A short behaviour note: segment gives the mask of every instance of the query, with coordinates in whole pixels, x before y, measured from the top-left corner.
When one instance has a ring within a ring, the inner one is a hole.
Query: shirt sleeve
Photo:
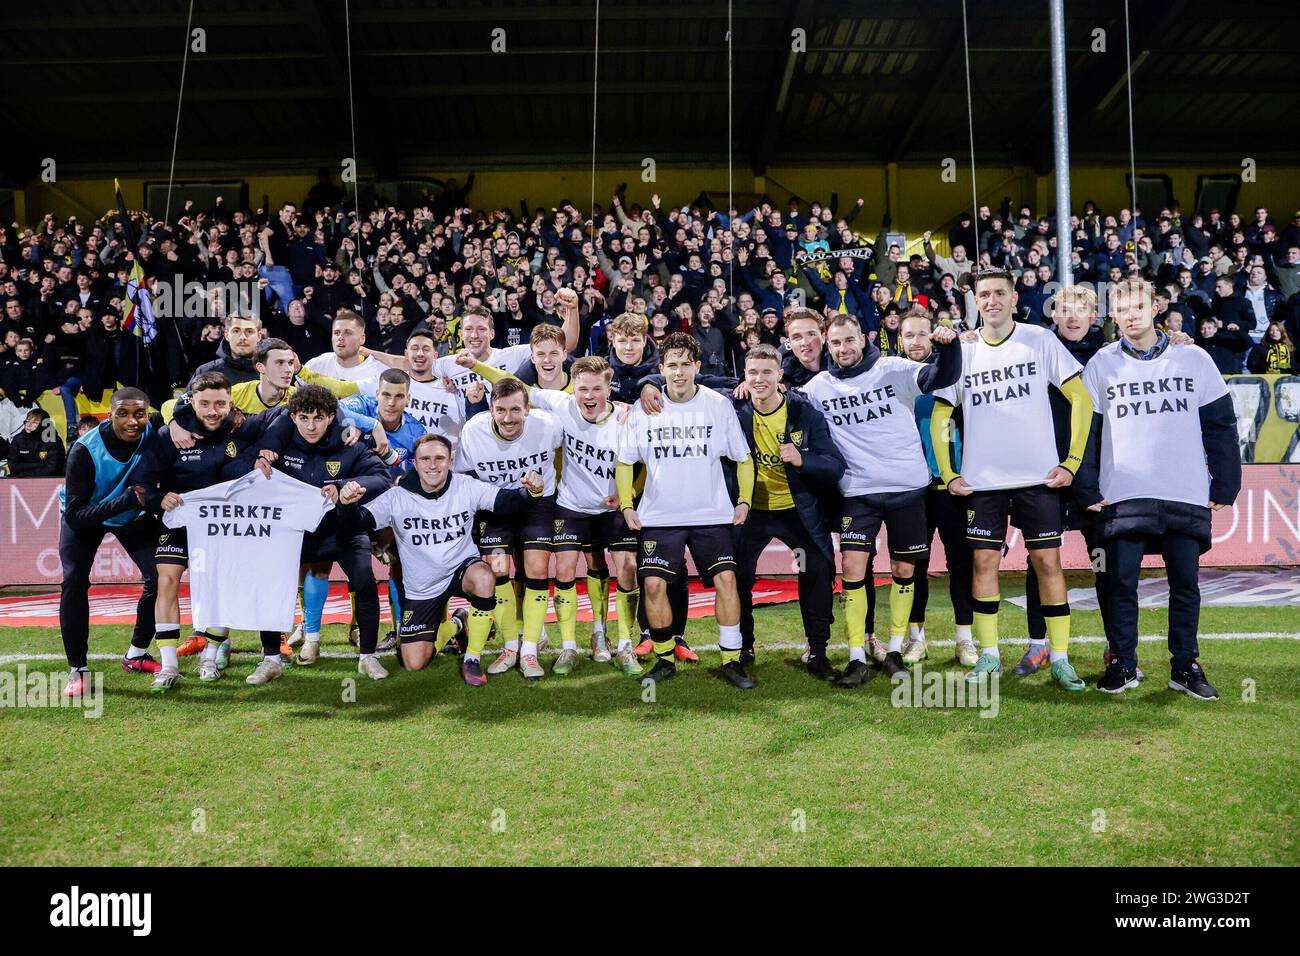
[[[496,499],[499,489],[478,479],[469,479],[473,484],[473,500],[476,509],[482,511],[494,511],[496,503]]]
[[[638,407],[632,413],[621,432],[619,438],[618,461],[630,465],[642,461],[641,439],[645,429],[645,421],[644,414]]]
[[[1203,350],[1198,350],[1202,354],[1198,357],[1201,367],[1200,380],[1205,383],[1200,398],[1198,407],[1206,406],[1229,394],[1225,380],[1208,353]]]
[[[394,492],[390,489],[364,505],[365,510],[372,516],[376,529],[387,527],[393,516],[393,502]]]
[[[932,393],[935,397],[955,407],[960,405],[964,399],[963,382],[963,377],[959,375],[958,380],[953,384],[939,389]],[[965,342],[962,346],[962,365],[963,369],[970,367],[972,357]]]
[[[461,440],[454,455],[453,464],[453,473],[471,473],[475,471],[476,463],[465,440],[465,435],[462,431]]]
[[[738,463],[748,460],[751,454],[750,449],[737,415],[728,399],[720,408],[719,415],[724,430],[725,448],[723,454],[731,460]]]
[[[1105,415],[1107,408],[1105,391],[1100,364],[1100,356],[1092,359],[1084,369],[1083,376],[1083,382],[1093,401],[1095,413]]]
[[[537,388],[529,388],[529,398],[534,407],[550,412],[555,412],[563,408],[565,401],[572,399],[567,393],[557,390]]]
[[[1081,373],[1083,368],[1080,364],[1061,343],[1053,333],[1041,336],[1041,341],[1045,343],[1045,353],[1044,357],[1050,381],[1059,388],[1072,377]]]

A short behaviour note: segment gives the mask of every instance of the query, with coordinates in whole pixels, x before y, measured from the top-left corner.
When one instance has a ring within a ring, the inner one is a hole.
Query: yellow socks
[[[640,592],[639,588],[627,591],[620,588],[616,593],[616,599],[619,643],[620,647],[633,641],[633,634],[639,636],[638,616]]]
[[[914,590],[914,578],[901,578],[894,574],[891,587],[890,604],[890,638],[888,648],[888,652],[902,652],[903,642],[908,632],[908,626],[913,604]]]
[[[999,630],[998,625],[998,613],[1000,602],[1000,593],[989,597],[972,599],[973,619],[973,634],[981,650],[996,651],[998,647]]]
[[[517,641],[516,619],[517,615],[516,595],[513,583],[508,576],[498,576],[496,580],[495,597],[495,620],[502,640],[507,642],[507,646],[512,642]]]
[[[567,647],[576,644],[577,597],[576,587],[573,580],[563,581],[555,580],[554,602],[558,627],[563,645]]]

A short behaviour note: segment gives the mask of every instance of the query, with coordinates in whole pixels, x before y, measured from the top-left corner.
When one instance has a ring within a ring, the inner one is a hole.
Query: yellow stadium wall
[[[861,195],[866,207],[855,227],[874,234],[887,204],[893,211],[893,228],[915,236],[927,229],[943,232],[958,213],[970,206],[969,172],[958,159],[955,182],[943,183],[938,165],[834,167],[773,166],[765,177],[755,178],[746,168],[733,173],[732,189],[739,198],[766,191],[782,203],[791,193],[824,200],[838,191],[842,214]],[[477,173],[470,201],[476,208],[517,207],[522,197],[531,205],[553,205],[565,197],[582,206],[590,199],[590,169],[575,167],[554,169],[482,170]],[[629,182],[628,200],[645,203],[658,191],[668,204],[690,202],[702,189],[725,196],[729,184],[726,167],[659,166],[655,183],[642,183],[640,166],[599,169],[596,184],[596,200],[605,204],[618,182]],[[18,213],[29,225],[48,212],[91,220],[115,208],[112,178],[61,179],[54,185],[32,180],[19,194]],[[1052,176],[1037,176],[1030,167],[1005,165],[978,167],[979,202],[996,208],[1004,195],[1038,210],[1051,210],[1055,194]],[[1246,218],[1256,205],[1268,206],[1275,221],[1288,219],[1300,203],[1300,166],[1278,167],[1260,166],[1256,182],[1242,184],[1237,208]],[[1129,204],[1124,165],[1075,167],[1072,171],[1072,204],[1076,210],[1089,198],[1107,211]],[[288,199],[300,203],[314,182],[314,174],[246,173],[250,203],[255,209],[266,195],[273,207]],[[1198,175],[1234,173],[1223,165],[1139,167],[1139,172],[1170,175],[1175,195],[1186,209],[1194,205]],[[122,179],[124,197],[130,210],[142,208],[144,178]],[[469,169],[404,170],[404,176],[457,177],[463,184]]]

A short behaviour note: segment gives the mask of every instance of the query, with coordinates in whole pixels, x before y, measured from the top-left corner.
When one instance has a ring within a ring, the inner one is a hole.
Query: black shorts
[[[159,532],[155,552],[155,563],[181,566],[186,567],[189,563],[187,529],[183,527],[175,528],[168,528],[164,526]]]
[[[615,511],[605,511],[598,514],[585,514],[557,506],[554,513],[553,530],[553,548],[555,552],[590,551],[614,551],[631,552],[637,550],[639,543],[638,535],[628,528],[621,512]]]
[[[687,547],[705,586],[711,586],[715,575],[726,571],[737,572],[735,537],[732,525],[708,525],[704,526],[644,528],[641,534],[641,544],[638,554],[638,575],[662,577],[671,580],[682,580],[686,569],[685,554]]]
[[[478,543],[481,553],[485,555],[512,553],[517,550],[553,550],[554,524],[556,516],[555,495],[538,499],[526,512],[516,515],[499,515],[489,512],[479,512],[478,533]]]
[[[1008,520],[1021,531],[1027,550],[1058,548],[1062,545],[1063,525],[1061,497],[1058,491],[1042,484],[1023,488],[972,492],[966,503],[967,538],[973,549],[1001,549],[1005,540]]]
[[[447,618],[447,607],[451,597],[466,597],[462,587],[463,575],[470,566],[483,559],[477,557],[464,560],[457,569],[447,590],[434,598],[420,600],[408,598],[402,605],[401,621],[396,625],[401,644],[409,644],[426,641],[433,642],[441,625]]]
[[[925,503],[927,487],[910,491],[870,494],[846,498],[843,502],[840,532],[840,551],[863,551],[871,553],[876,552],[876,538],[883,523],[888,533],[888,543],[891,559],[903,561],[919,561],[928,558],[930,537],[927,524]]]

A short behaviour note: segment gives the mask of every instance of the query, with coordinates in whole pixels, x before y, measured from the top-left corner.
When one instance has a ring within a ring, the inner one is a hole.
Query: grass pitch
[[[1223,699],[1204,703],[1166,690],[1168,659],[1163,644],[1143,643],[1140,652],[1148,681],[1117,700],[1093,690],[1071,696],[1053,688],[1045,672],[1022,681],[1005,674],[995,719],[971,709],[899,709],[882,675],[855,693],[819,684],[802,672],[795,649],[770,649],[803,641],[795,605],[758,609],[758,689],[745,695],[718,678],[716,650],[644,699],[640,684],[588,659],[570,678],[552,676],[528,685],[515,671],[474,690],[460,682],[457,658],[441,657],[430,670],[375,683],[356,674],[354,659],[328,658],[311,668],[288,666],[284,678],[260,689],[244,684],[256,656],[238,653],[224,682],[199,684],[191,657],[181,689],[163,700],[148,695],[148,676],[123,674],[114,661],[91,661],[106,676],[103,715],[89,720],[77,709],[0,709],[0,858],[10,865],[451,864],[1296,865],[1300,791],[1296,717],[1300,696],[1300,650],[1294,609],[1205,609],[1202,632],[1283,632],[1292,638],[1202,642],[1202,660]],[[0,671],[63,671],[63,660],[13,660],[14,655],[61,652],[54,628],[0,629]],[[945,586],[932,587],[929,636],[940,641],[953,636]],[[1093,682],[1102,669],[1102,644],[1084,642],[1071,650],[1081,675]],[[128,629],[92,627],[91,654],[122,653]],[[1024,637],[1024,611],[1004,603],[1003,635]],[[700,619],[687,632],[696,645],[716,642],[714,622]],[[1096,612],[1075,612],[1074,634],[1101,634]],[[1165,633],[1164,611],[1142,611],[1144,632]],[[927,667],[955,669],[950,646],[933,649]],[[343,627],[330,626],[324,650],[349,651]],[[252,651],[257,638],[237,633],[235,647]],[[1023,647],[1004,647],[1008,672]],[[887,589],[881,589],[878,622],[886,621]],[[355,702],[345,701],[348,678],[356,678]],[[847,655],[838,634],[834,657],[841,665]],[[1024,592],[1012,578],[1003,595]]]

